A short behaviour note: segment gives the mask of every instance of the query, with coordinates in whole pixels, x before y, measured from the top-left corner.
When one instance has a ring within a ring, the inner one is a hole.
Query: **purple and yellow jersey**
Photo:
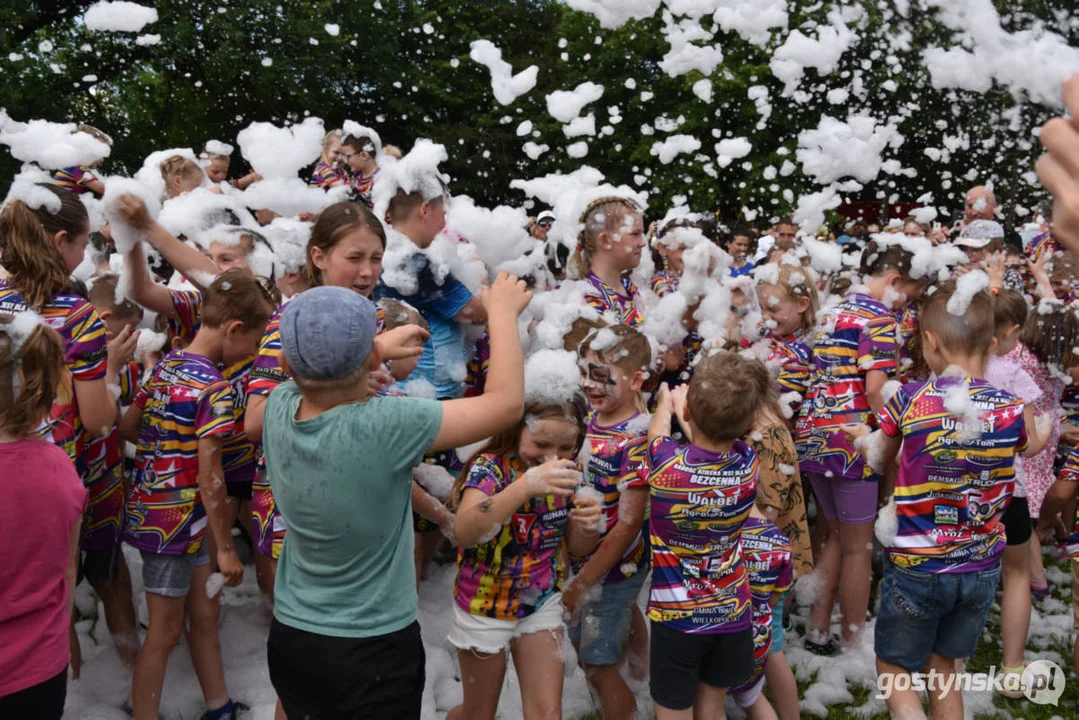
[[[92,305],[80,296],[69,293],[58,294],[40,308],[31,308],[19,293],[4,280],[0,280],[0,314],[15,314],[33,309],[48,325],[59,333],[62,340],[68,377],[61,383],[48,416],[37,431],[38,435],[63,449],[71,459],[77,472],[85,482],[88,476],[86,453],[89,436],[82,424],[72,381],[87,382],[103,379],[106,373],[107,353],[105,329]]]
[[[741,547],[742,527],[755,500],[759,460],[751,448],[739,441],[727,452],[715,453],[690,445],[681,445],[669,437],[658,437],[649,445],[641,475],[645,475],[650,489],[649,528],[653,574],[648,607],[648,618],[680,632],[691,634],[714,634],[736,632],[749,627],[751,594]]]
[[[981,571],[998,565],[1006,543],[1002,516],[1014,491],[1014,456],[1028,445],[1021,400],[983,380],[946,376],[933,381],[902,386],[877,416],[882,433],[903,440],[895,492],[898,528],[895,540],[888,551],[893,562],[900,566],[932,573]],[[960,416],[945,407],[963,405],[970,411]]]
[[[647,448],[646,438],[643,433],[642,416],[638,414],[621,423],[608,427],[599,425],[594,418],[589,424],[581,456],[584,484],[591,486],[602,495],[602,511],[605,522],[604,537],[614,528],[619,519],[620,498],[623,490],[648,486],[638,472],[644,459]],[[648,561],[645,539],[639,531],[619,562],[603,579],[603,583],[619,582],[646,570]],[[589,559],[570,555],[573,570],[578,571]]]
[[[871,415],[866,389],[866,374],[872,370],[894,375],[898,365],[898,326],[894,315],[880,302],[864,294],[850,293],[832,310],[815,337],[808,390],[795,430],[800,468],[803,472],[849,479],[870,479],[875,477],[862,456],[845,437],[842,431],[843,425],[867,423]]]
[[[309,181],[309,185],[325,189],[348,183],[348,177],[345,171],[340,168],[334,168],[326,162],[320,162],[315,168]]]
[[[1038,262],[1045,253],[1054,254],[1066,251],[1055,238],[1051,231],[1046,231],[1031,239],[1024,251],[1027,257],[1033,262]]]
[[[86,483],[89,494],[87,508],[83,518],[81,547],[85,550],[97,550],[110,549],[118,545],[122,537],[126,493],[124,479],[124,459],[118,427],[114,426],[108,435],[89,439],[86,455],[88,467],[88,478]],[[138,386],[139,368],[133,360],[118,375],[121,407],[126,407],[133,403]]]
[[[792,548],[788,539],[779,528],[766,518],[749,517],[743,526],[741,543],[744,563],[748,574],[752,597],[752,621],[754,648],[754,674],[751,679],[729,692],[736,693],[749,689],[763,673],[771,651],[773,638],[772,633],[773,609],[771,603],[772,598],[789,590],[793,584]]]
[[[484,333],[474,345],[474,351],[466,366],[466,375],[464,397],[474,397],[482,395],[485,390],[485,383],[490,361],[490,353],[489,330],[485,328]]]
[[[223,438],[234,431],[232,387],[208,358],[176,349],[162,360],[138,392],[134,403],[143,413],[137,444],[134,481],[126,508],[125,541],[137,549],[159,554],[172,555],[192,554],[200,549],[207,516],[199,492],[199,440],[211,437]]]
[[[202,293],[196,290],[170,290],[174,316],[169,320],[170,334],[181,339],[184,346],[189,345],[196,335],[201,323]]]
[[[916,365],[917,359],[920,355],[920,337],[916,304],[912,303],[902,311],[897,314],[898,340],[898,357],[899,361],[898,380],[904,384],[918,381],[919,379]]]
[[[651,288],[657,297],[663,297],[677,291],[679,285],[680,277],[666,270],[662,270],[655,273],[652,277],[650,283]]]
[[[87,183],[98,179],[92,170],[85,167],[75,166],[58,170],[53,173],[52,179],[55,184],[77,195],[93,191],[87,187]]]
[[[372,193],[375,182],[380,172],[380,168],[376,168],[374,172],[369,176],[353,175],[351,179],[351,186],[356,196],[369,208],[373,206],[372,199]]]
[[[564,575],[561,547],[569,520],[570,498],[550,495],[531,499],[515,511],[499,533],[485,543],[459,549],[455,593],[457,605],[470,614],[502,620],[516,621],[531,615],[561,588]],[[464,489],[474,488],[492,497],[505,489],[526,470],[517,457],[482,454],[476,458],[464,482]]]
[[[265,466],[265,461],[260,445],[256,450],[257,466],[252,493],[252,514],[257,533],[256,544],[263,555],[270,557],[278,557],[285,530],[284,522],[276,508]],[[288,380],[289,376],[281,369],[280,362],[282,350],[280,335],[280,317],[285,307],[284,303],[271,316],[250,372],[247,390],[248,394],[266,397],[280,384]]]
[[[602,315],[612,317],[620,324],[624,324],[635,328],[642,324],[644,319],[642,312],[638,306],[639,294],[638,288],[633,284],[627,276],[623,276],[620,288],[616,289],[608,285],[594,273],[590,272],[587,279],[593,289],[585,294],[585,301]]]
[[[776,368],[780,394],[794,392],[804,399],[808,388],[812,351],[802,334],[798,333],[788,336],[779,336],[768,330],[765,339],[769,347],[765,363],[771,368]]]

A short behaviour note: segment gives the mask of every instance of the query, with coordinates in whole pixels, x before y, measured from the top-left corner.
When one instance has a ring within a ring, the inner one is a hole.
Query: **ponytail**
[[[63,345],[58,333],[45,324],[36,324],[20,345],[13,332],[9,333],[6,329],[15,319],[9,315],[0,315],[0,427],[15,438],[22,439],[31,433],[48,413],[62,383],[70,382],[70,375],[66,372]]]
[[[68,289],[70,274],[63,258],[53,243],[55,232],[66,231],[71,237],[87,232],[88,216],[84,206],[72,193],[52,184],[39,184],[60,200],[60,210],[54,214],[45,207],[33,210],[21,199],[11,199],[0,213],[0,263],[10,275],[9,285],[18,291],[30,307],[40,308],[58,294]]]

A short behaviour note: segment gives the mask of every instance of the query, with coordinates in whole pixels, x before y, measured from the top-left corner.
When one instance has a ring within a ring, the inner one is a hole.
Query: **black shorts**
[[[92,587],[96,588],[103,583],[117,576],[120,572],[121,563],[123,562],[122,546],[119,542],[111,548],[95,550],[82,550],[78,581],[85,578]]]
[[[228,496],[242,500],[251,500],[253,496],[253,481],[242,481],[240,482],[226,482]]]
[[[651,630],[650,657],[651,674],[650,685],[652,699],[660,706],[673,710],[684,710],[692,707],[696,699],[698,682],[702,682],[717,688],[735,687],[749,680],[754,673],[753,636],[751,627],[737,633],[701,635],[686,634],[670,629],[659,623],[652,623]]]
[[[1002,517],[1008,546],[1021,545],[1027,542],[1032,537],[1032,523],[1029,513],[1029,507],[1027,499],[1013,496]]]
[[[319,635],[289,627],[274,618],[268,641],[268,661],[270,678],[288,718],[312,720],[364,720],[368,719],[419,720],[425,679],[425,657],[418,622],[394,633],[368,638],[344,638]]]
[[[60,720],[63,714],[66,697],[68,667],[65,667],[61,673],[43,682],[0,698],[0,718],[33,718],[37,720]]]

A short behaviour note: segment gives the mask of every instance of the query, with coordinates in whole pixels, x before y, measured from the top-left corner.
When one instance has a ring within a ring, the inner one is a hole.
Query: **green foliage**
[[[1039,149],[1031,133],[1052,111],[998,87],[983,95],[932,88],[920,58],[927,47],[953,45],[953,34],[922,7],[901,18],[890,0],[858,0],[844,17],[859,36],[832,74],[821,78],[810,68],[796,96],[786,97],[768,62],[788,33],[779,31],[762,47],[701,21],[724,51],[724,62],[712,76],[713,100],[705,103],[692,91],[700,73],[670,78],[658,64],[668,50],[662,14],[612,30],[601,30],[596,19],[553,0],[387,0],[359,3],[336,0],[244,0],[176,0],[157,4],[160,19],[142,32],[161,35],[159,44],[138,45],[132,33],[91,33],[80,22],[88,2],[13,2],[0,9],[0,104],[15,118],[86,122],[106,130],[117,141],[105,171],[130,174],[155,148],[200,146],[211,137],[232,143],[238,131],[254,121],[293,122],[309,114],[323,118],[330,129],[351,118],[378,129],[385,141],[408,149],[416,138],[429,137],[448,146],[454,191],[486,203],[521,202],[523,196],[509,189],[510,179],[570,171],[585,162],[598,168],[614,183],[648,188],[659,215],[680,195],[696,210],[716,210],[729,219],[747,209],[766,218],[790,211],[799,195],[820,189],[798,171],[786,176],[777,173],[787,160],[795,165],[798,132],[817,126],[822,114],[869,113],[881,123],[892,119],[907,139],[893,156],[909,175],[882,174],[865,188],[845,193],[848,198],[883,202],[916,199],[928,193],[936,205],[958,211],[961,191],[975,182],[993,181],[1005,200],[1030,205],[1038,197],[1027,176]],[[497,44],[516,72],[535,63],[540,69],[537,87],[507,108],[494,101],[487,69],[469,59],[469,42],[483,37]],[[596,114],[597,137],[569,139],[546,111],[545,94],[589,81],[604,84],[604,96],[583,111]],[[1036,18],[1076,42],[1079,31],[1046,1],[998,2],[1007,29],[1028,28]],[[657,120],[666,128],[698,138],[703,147],[662,166],[650,149],[670,133],[656,128]],[[814,23],[826,23],[831,3],[791,1],[789,27],[815,36]],[[749,156],[720,168],[713,145],[720,139],[744,136],[754,147]],[[772,114],[764,120],[748,94],[753,86],[766,87]],[[567,157],[566,145],[586,139],[590,149],[584,161]],[[835,105],[827,99],[828,89],[865,88]],[[528,139],[551,149],[532,161],[521,148]],[[9,178],[18,165],[2,153],[0,177]],[[533,136],[518,137],[516,130],[524,119],[534,122]],[[944,148],[945,138],[954,148],[932,159],[923,151]],[[324,30],[328,22],[341,27],[337,37]]]

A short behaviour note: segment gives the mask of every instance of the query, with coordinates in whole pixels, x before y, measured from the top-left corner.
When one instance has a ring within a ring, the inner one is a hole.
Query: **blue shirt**
[[[754,263],[748,262],[741,267],[729,267],[730,276],[733,278],[748,276],[750,272],[754,269]]]
[[[473,296],[463,284],[450,274],[439,280],[431,269],[429,258],[418,251],[408,262],[410,273],[417,278],[418,292],[412,295],[404,295],[391,286],[380,283],[376,294],[378,298],[390,298],[403,300],[417,309],[429,326],[430,338],[411,378],[421,378],[434,384],[437,399],[451,399],[460,395],[466,372],[467,353],[461,329],[454,317],[468,305]]]

